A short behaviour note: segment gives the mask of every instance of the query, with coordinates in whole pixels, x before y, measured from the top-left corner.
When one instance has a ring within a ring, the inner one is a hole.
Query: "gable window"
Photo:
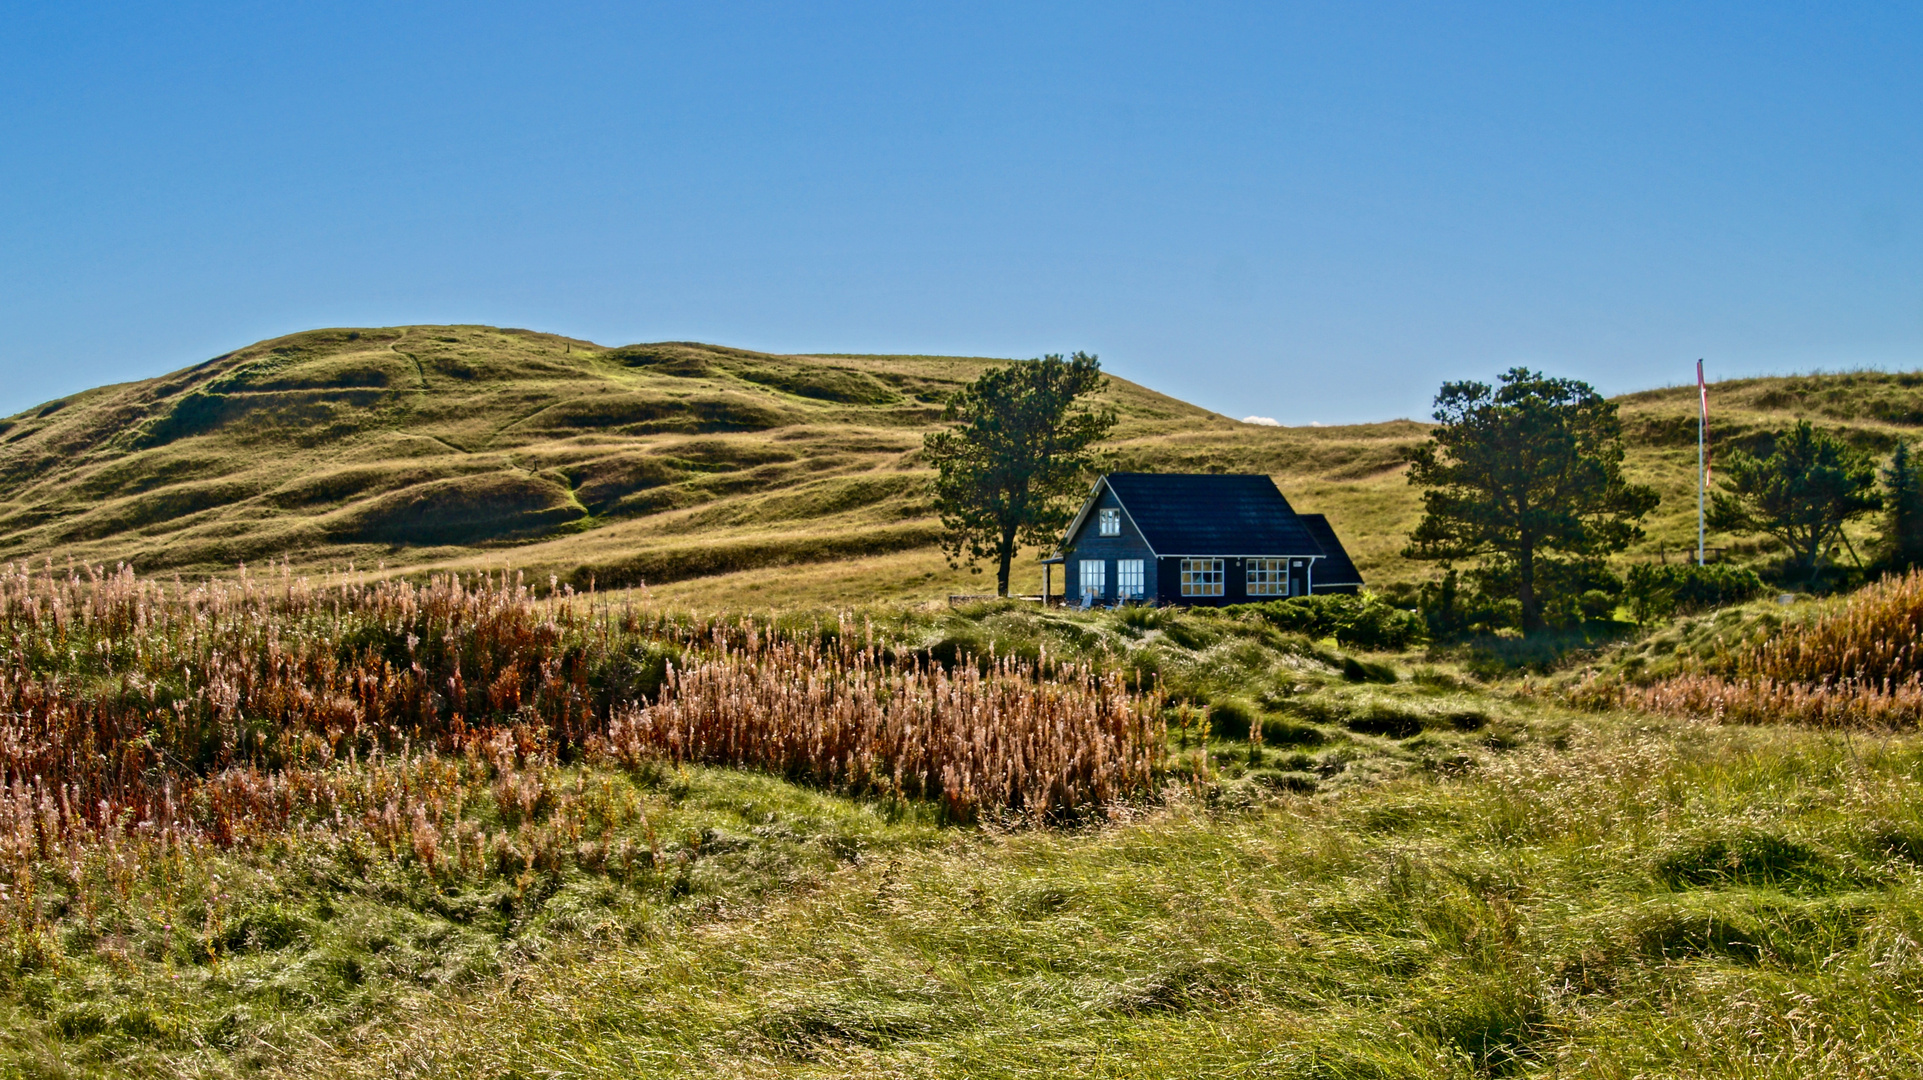
[[[1106,595],[1106,561],[1098,560],[1079,560],[1080,594],[1086,598],[1101,599]]]
[[[1253,596],[1289,596],[1288,560],[1272,558],[1253,558],[1246,561],[1246,594]]]
[[[1122,559],[1117,561],[1116,594],[1118,599],[1142,599],[1145,595],[1145,561],[1141,559]]]
[[[1218,597],[1224,595],[1224,560],[1219,558],[1181,559],[1180,564],[1180,588],[1182,596]]]
[[[1121,531],[1120,510],[1116,508],[1098,510],[1098,536],[1119,536]]]

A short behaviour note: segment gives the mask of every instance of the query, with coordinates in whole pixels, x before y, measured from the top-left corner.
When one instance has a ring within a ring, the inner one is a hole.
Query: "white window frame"
[[[1220,597],[1224,595],[1225,560],[1220,558],[1185,558],[1180,561],[1181,595],[1199,597]]]
[[[1098,535],[1104,537],[1121,536],[1121,512],[1119,508],[1103,508],[1098,510]]]
[[[1079,561],[1078,574],[1079,595],[1097,600],[1105,599],[1106,593],[1106,559],[1084,559]]]
[[[1246,591],[1248,596],[1285,597],[1291,595],[1290,560],[1285,558],[1250,558],[1245,561]]]
[[[1118,559],[1116,565],[1116,596],[1118,600],[1141,599],[1146,596],[1146,582],[1145,559]]]

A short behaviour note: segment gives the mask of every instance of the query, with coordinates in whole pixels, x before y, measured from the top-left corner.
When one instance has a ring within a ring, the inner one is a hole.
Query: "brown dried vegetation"
[[[1620,706],[1741,723],[1799,722],[1825,726],[1914,728],[1923,718],[1923,573],[1915,572],[1865,587],[1834,610],[1730,647],[1720,647],[1687,671],[1640,688],[1610,678],[1592,677],[1573,690],[1578,700],[1591,705]]]
[[[742,619],[698,620],[569,593],[537,600],[521,580],[437,578],[427,585],[341,578],[315,585],[284,572],[273,582],[247,576],[188,587],[95,570],[56,572],[50,563],[37,573],[13,564],[0,577],[0,630],[7,646],[0,681],[0,860],[22,870],[71,846],[149,840],[170,847],[257,845],[302,832],[353,827],[378,847],[436,865],[538,858],[581,841],[583,816],[556,804],[552,770],[560,762],[657,758],[755,766],[854,793],[941,799],[949,815],[965,819],[990,810],[1052,816],[1147,793],[1165,743],[1157,694],[1132,694],[1117,677],[1055,663],[895,664],[851,624],[782,632]],[[490,800],[491,834],[464,813],[464,802]]]

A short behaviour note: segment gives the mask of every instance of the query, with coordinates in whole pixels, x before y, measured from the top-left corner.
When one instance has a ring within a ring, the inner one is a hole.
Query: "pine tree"
[[[1886,515],[1883,539],[1884,558],[1893,569],[1908,570],[1923,566],[1923,479],[1911,457],[1907,443],[1899,442],[1882,476],[1886,492]]]
[[[1012,560],[1019,545],[1052,542],[1075,509],[1067,500],[1081,491],[1093,466],[1089,446],[1106,436],[1117,420],[1113,409],[1092,407],[1086,401],[1106,386],[1096,356],[1078,352],[1067,359],[1055,354],[990,370],[949,399],[942,418],[957,426],[926,434],[923,451],[937,470],[933,494],[945,530],[943,545],[953,565],[991,559],[997,569],[997,595],[1008,595]]]
[[[1446,382],[1435,400],[1436,427],[1429,442],[1412,451],[1409,482],[1422,487],[1425,516],[1413,532],[1404,557],[1443,561],[1480,557],[1484,579],[1498,583],[1518,601],[1522,630],[1531,634],[1547,628],[1543,590],[1563,570],[1584,567],[1640,538],[1639,520],[1657,505],[1658,493],[1623,477],[1624,450],[1616,407],[1584,383],[1517,368],[1504,373],[1497,388],[1477,382]]]
[[[1713,529],[1739,534],[1761,533],[1775,538],[1787,548],[1794,564],[1809,571],[1813,583],[1820,571],[1826,547],[1841,536],[1844,525],[1883,506],[1871,457],[1804,419],[1774,434],[1772,453],[1760,458],[1740,450],[1729,451],[1720,470],[1720,490],[1713,493],[1708,525]]]

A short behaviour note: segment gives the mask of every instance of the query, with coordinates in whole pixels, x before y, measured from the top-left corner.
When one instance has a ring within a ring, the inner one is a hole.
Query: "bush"
[[[1361,593],[1295,597],[1262,603],[1229,606],[1223,610],[1230,615],[1255,614],[1280,630],[1318,638],[1333,637],[1343,646],[1370,649],[1406,649],[1426,641],[1427,627],[1419,613],[1396,608],[1374,593]]]
[[[1679,613],[1688,613],[1748,600],[1761,593],[1766,588],[1761,578],[1750,569],[1722,564],[1698,565],[1642,564],[1632,567],[1626,576],[1624,596],[1636,621],[1645,625]]]

